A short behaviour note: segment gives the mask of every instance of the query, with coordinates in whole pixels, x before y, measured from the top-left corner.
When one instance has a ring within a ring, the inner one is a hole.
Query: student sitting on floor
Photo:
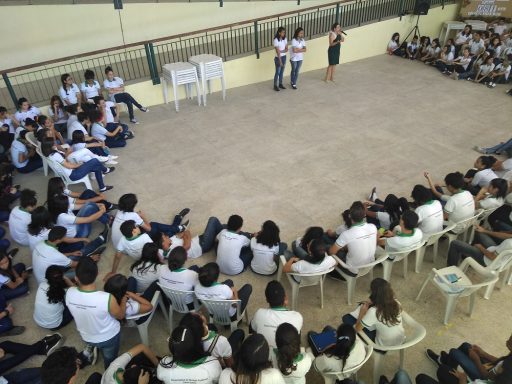
[[[504,200],[507,195],[508,189],[508,182],[505,180],[500,178],[496,178],[491,181],[487,187],[482,187],[478,193],[475,197],[475,202],[476,208],[481,208],[486,210],[500,207],[504,204]]]
[[[40,372],[42,384],[73,384],[77,382],[79,374],[80,366],[83,364],[80,356],[76,349],[71,347],[61,347],[49,356],[43,363]],[[102,375],[96,372],[93,372],[83,384],[100,384]]]
[[[411,195],[416,206],[415,212],[418,216],[418,228],[422,231],[424,238],[428,238],[428,235],[442,231],[443,227],[443,207],[439,200],[434,199],[431,191],[423,185],[415,185],[412,191]]]
[[[158,358],[150,348],[143,344],[138,344],[116,358],[105,371],[102,377],[101,384],[149,384],[151,379],[155,377],[154,373],[152,371],[158,366],[159,362]]]
[[[494,69],[495,65],[494,65],[492,56],[488,56],[483,64],[479,66],[479,68],[474,77],[473,80],[476,83],[481,83],[486,85],[491,81],[490,76],[491,73]],[[472,77],[468,78],[471,79]]]
[[[228,220],[226,229],[221,230],[217,237],[218,242],[217,253],[217,262],[221,272],[228,275],[236,275],[241,273],[250,265],[253,255],[250,246],[250,240],[252,235],[242,231],[243,221],[242,217],[238,215],[231,215]]]
[[[487,187],[492,180],[498,177],[492,169],[493,164],[498,160],[492,156],[481,156],[476,159],[474,165],[474,169],[469,170],[465,175],[464,180],[466,184],[469,191],[475,196],[482,187]]]
[[[280,231],[278,226],[272,220],[268,220],[263,223],[260,231],[251,239],[250,246],[253,254],[253,258],[251,262],[251,269],[256,273],[263,275],[272,275],[277,271],[277,267],[279,263],[279,255],[283,254],[287,247],[288,246],[280,241],[279,233]]]
[[[452,51],[451,52],[450,47],[449,45],[445,45],[440,51],[438,59],[433,62],[432,61],[432,65],[435,65],[438,70],[443,73],[448,70],[448,66],[452,65],[454,59],[454,55]]]
[[[41,157],[37,154],[34,146],[30,144],[26,138],[28,131],[22,130],[17,138],[12,142],[10,150],[11,158],[13,164],[16,168],[18,172],[23,173],[29,173],[34,171],[42,167],[43,163]]]
[[[407,58],[411,60],[415,60],[417,58],[418,52],[418,36],[414,35],[412,40],[408,43],[407,44],[405,53],[404,58]]]
[[[506,83],[508,82],[512,66],[511,67],[510,61],[506,59],[501,63],[497,64],[494,69],[489,75],[489,79],[488,88],[495,88],[497,84]]]
[[[134,138],[134,133],[130,131],[127,125],[119,122],[119,112],[118,108],[116,104],[110,101],[105,101],[104,97],[99,95],[95,102],[96,106],[101,113],[103,118],[102,123],[105,128],[110,132],[112,132],[121,126],[121,132],[124,136],[125,139],[130,139]]]
[[[10,300],[22,296],[29,294],[28,279],[29,275],[26,269],[25,264],[19,263],[12,265],[12,259],[7,254],[0,250],[0,294],[4,296],[6,300]]]
[[[459,79],[459,74],[469,71],[470,68],[471,58],[469,51],[469,49],[465,48],[461,56],[459,56],[453,60],[451,64],[444,67],[442,73],[446,75],[452,75],[455,80]]]
[[[27,118],[34,119],[41,114],[40,110],[36,107],[31,105],[25,97],[22,97],[18,99],[17,105],[18,109],[14,115],[15,120],[23,127]]]
[[[421,59],[425,64],[429,64],[435,62],[438,58],[441,51],[439,40],[439,39],[435,38],[434,40],[433,38],[431,45],[427,47],[427,53]]]
[[[104,117],[101,111],[97,110],[90,110],[88,113],[92,125],[91,128],[91,136],[100,141],[103,141],[110,148],[120,148],[126,146],[126,135],[122,133],[124,127],[118,126],[112,131],[107,130],[103,123]]]
[[[391,39],[388,44],[387,49],[387,53],[391,55],[403,56],[404,52],[400,44],[400,35],[397,31],[392,35]]]
[[[35,209],[37,205],[36,192],[28,189],[23,189],[20,194],[20,205],[13,208],[10,213],[9,218],[9,232],[13,240],[19,244],[25,246],[29,246],[28,235],[28,225],[31,221],[31,212]]]
[[[131,276],[136,280],[136,287],[134,288],[134,292],[143,292],[155,281],[159,281],[160,271],[162,265],[159,256],[159,251],[158,246],[154,243],[145,243],[142,249],[141,258],[130,266]]]
[[[95,78],[95,74],[92,70],[88,69],[84,73],[84,77],[85,81],[80,84],[80,90],[82,93],[84,101],[87,103],[87,107],[94,105],[96,100],[100,96],[101,88],[99,82]]]
[[[114,160],[109,156],[100,156],[93,153],[87,146],[83,132],[77,130],[73,134],[71,145],[72,154],[71,152],[68,156],[68,158],[77,163],[85,163],[92,159],[96,159],[102,163],[106,165],[115,165],[119,163]]]

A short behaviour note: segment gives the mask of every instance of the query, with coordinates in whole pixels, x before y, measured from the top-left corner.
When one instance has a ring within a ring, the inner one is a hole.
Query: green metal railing
[[[25,97],[35,104],[48,104],[52,95],[56,94],[59,87],[61,74],[68,73],[74,77],[77,83],[82,81],[84,71],[89,68],[94,71],[98,80],[102,83],[104,74],[103,70],[108,65],[113,66],[116,72],[127,82],[151,79],[154,84],[160,84],[160,70],[164,64],[180,61],[187,61],[190,56],[205,53],[214,54],[227,60],[246,55],[255,54],[258,59],[261,51],[272,47],[274,34],[279,26],[285,27],[289,37],[298,26],[304,28],[307,39],[326,34],[335,21],[340,22],[345,30],[389,18],[399,17],[412,12],[415,0],[356,0],[332,3],[326,5],[242,22],[201,31],[142,42],[50,61],[1,71],[0,88],[0,104],[12,109],[15,105],[18,97]],[[457,0],[432,0],[432,6],[444,6]]]

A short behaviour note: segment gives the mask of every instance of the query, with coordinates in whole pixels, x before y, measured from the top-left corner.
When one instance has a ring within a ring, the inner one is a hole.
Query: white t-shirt
[[[199,258],[202,254],[202,249],[199,241],[199,237],[197,236],[196,236],[191,239],[191,242],[190,247],[187,251],[187,257],[191,259]],[[171,244],[169,250],[171,250],[179,246],[183,246],[184,242],[183,239],[175,235],[171,237]]]
[[[474,199],[472,195],[469,191],[462,191],[451,196],[442,195],[443,200],[447,201],[444,207],[444,211],[448,214],[448,220],[452,223],[457,223],[461,221],[469,218],[474,215],[475,211],[475,204]],[[457,233],[461,231],[465,227],[461,226],[456,226],[453,231]]]
[[[48,282],[44,281],[39,284],[36,294],[33,318],[36,324],[45,329],[52,329],[56,328],[61,324],[64,310],[64,303],[51,303],[48,301],[47,292],[49,288]]]
[[[363,342],[356,336],[354,345],[349,355],[346,360],[344,367],[343,366],[343,360],[338,358],[334,356],[330,356],[323,354],[317,356],[314,361],[314,365],[317,370],[322,373],[335,372],[340,372],[343,370],[348,370],[360,364],[364,360],[366,353]]]
[[[57,248],[44,241],[36,245],[35,249],[32,253],[32,264],[34,277],[35,277],[37,282],[40,283],[46,280],[45,277],[46,271],[49,266],[54,265],[65,267],[70,267],[72,261],[58,250]]]
[[[18,244],[26,246],[29,245],[28,236],[28,226],[31,222],[31,213],[19,206],[15,206],[11,211],[9,217],[9,232],[13,240],[17,242]]]
[[[445,59],[448,63],[451,63],[454,59],[454,52],[451,51],[447,53]]]
[[[393,51],[399,48],[399,47],[396,41],[392,40],[390,40],[388,44],[387,48],[389,51]]]
[[[93,84],[90,84],[85,81],[81,84],[80,89],[85,95],[86,99],[92,99],[95,97],[99,96],[99,93],[101,89],[99,82],[95,80],[94,79]]]
[[[274,38],[273,45],[274,47],[279,49],[280,55],[281,57],[286,56],[286,48],[288,43],[286,37],[282,40],[277,39],[279,38]]]
[[[138,261],[141,257],[143,248],[146,243],[151,243],[153,242],[151,238],[146,232],[135,237],[130,238],[122,237],[119,241],[116,250]]]
[[[137,292],[143,292],[155,281],[159,280],[160,268],[163,266],[160,264],[154,265],[149,262],[145,262],[144,264],[140,265],[132,270],[131,274],[137,281]],[[141,272],[136,269],[139,268],[143,268],[147,267],[146,271]]]
[[[17,121],[22,125],[24,125],[25,120],[28,118],[35,120],[35,118],[41,114],[40,110],[36,107],[35,106],[31,106],[27,111],[17,111],[14,116]]]
[[[117,375],[118,371],[124,371],[132,359],[131,353],[125,352],[114,360],[109,366],[104,373],[101,380],[101,384],[118,384]]]
[[[251,321],[251,327],[255,332],[263,335],[271,348],[276,347],[275,334],[278,326],[284,323],[292,324],[300,334],[303,323],[303,316],[298,312],[290,310],[283,307],[277,307],[275,308],[259,308],[254,315],[253,319]]]
[[[70,176],[72,172],[72,169],[68,168],[66,168],[63,164],[65,159],[64,158],[61,153],[57,152],[53,152],[47,157],[51,160],[57,163],[62,165],[61,170],[62,168],[62,172],[66,174],[68,176]]]
[[[376,211],[376,216],[379,221],[380,227],[381,227],[387,230],[388,229],[390,228],[391,223],[391,219],[390,214],[384,211],[378,211],[377,213]]]
[[[274,368],[268,368],[260,372],[260,379],[257,384],[286,384],[281,373],[278,369]],[[219,380],[218,384],[231,384],[235,383],[236,374],[233,372],[231,368],[227,368],[222,371]]]
[[[67,133],[67,138],[68,140],[72,140],[73,132],[77,130],[78,130],[84,133],[84,137],[88,138],[88,134],[87,131],[83,125],[78,121],[74,121],[68,128]]]
[[[68,130],[69,128],[74,122],[78,121],[78,118],[76,114],[68,114],[67,126]]]
[[[66,237],[72,238],[76,237],[77,232],[76,217],[72,212],[68,212],[66,213],[61,213],[57,218],[57,225],[66,228]]]
[[[50,106],[48,109],[48,116],[52,118],[54,120],[55,124],[61,124],[66,123],[68,119],[63,109],[59,108],[57,110],[57,115],[56,117],[53,108]]]
[[[211,352],[211,356],[215,357],[219,359],[226,359],[232,357],[232,349],[230,344],[226,337],[221,335],[217,335],[219,336]],[[209,331],[208,335],[207,335],[202,338],[204,351],[207,352],[211,346],[217,334],[213,331]]]
[[[27,146],[22,142],[17,139],[12,142],[10,150],[12,162],[15,167],[17,168],[21,168],[25,167],[28,163],[29,162]],[[21,162],[19,160],[20,153],[25,155],[25,160]]]
[[[142,218],[135,212],[126,212],[118,210],[114,219],[111,230],[111,237],[114,247],[116,247],[120,240],[123,236],[120,230],[121,224],[128,220],[133,220],[137,226],[141,226],[144,223]]]
[[[9,126],[9,132],[10,134],[14,134],[15,132],[15,128],[13,122],[11,118],[3,118],[5,119],[0,119],[0,126],[7,125]]]
[[[194,287],[195,294],[199,300],[233,300],[233,292],[231,288],[227,285],[219,283],[215,283],[209,287],[205,287],[198,283]],[[229,310],[229,315],[233,317],[236,313],[236,308],[232,307]]]
[[[47,240],[50,229],[48,228],[43,228],[39,233],[38,235],[34,236],[29,233],[28,236],[28,241],[30,249],[32,252],[34,250],[36,245],[42,241]]]
[[[314,356],[310,353],[305,352],[304,348],[301,348],[301,352],[299,354],[294,360],[295,370],[291,371],[289,375],[282,374],[283,379],[286,384],[306,384],[306,375],[309,371],[313,362]],[[277,353],[277,349],[271,349],[271,359],[274,367],[278,369]]]
[[[107,124],[109,123],[113,123],[115,121],[114,116],[112,112],[111,108],[115,108],[116,104],[111,101],[106,101],[105,104],[105,116]]]
[[[456,37],[455,44],[460,45],[465,43],[472,39],[472,34],[466,35],[463,34],[463,30],[456,35]]]
[[[476,173],[471,182],[471,185],[474,186],[487,187],[492,180],[499,177],[494,173],[493,169],[487,168],[489,169],[484,169]]]
[[[495,65],[497,66],[493,69],[497,72],[505,72],[504,74],[505,80],[508,80],[511,70],[512,66],[509,64],[505,69],[503,63],[499,63],[501,64]],[[512,159],[507,159],[510,160]]]
[[[390,252],[399,252],[414,248],[420,245],[422,241],[423,237],[422,231],[418,228],[414,229],[412,234],[407,234],[399,232],[394,236],[386,239],[386,250]]]
[[[491,63],[490,65],[484,64],[480,66],[480,75],[485,76],[492,72],[495,66]]]
[[[439,232],[443,230],[443,211],[442,204],[437,200],[430,200],[430,201],[420,206],[415,209],[415,213],[417,214],[419,219],[418,223],[418,227],[423,233],[427,238],[429,234],[431,234]]]
[[[131,298],[129,298],[126,303],[125,316],[128,317],[133,316],[139,314],[140,310],[140,303],[136,301]]]
[[[118,77],[114,77],[110,82],[107,77],[104,81],[104,88],[107,89],[118,88],[123,86],[124,84],[124,82],[122,78]]]
[[[481,48],[485,48],[485,46],[483,40],[481,39],[477,42],[476,40],[472,39],[471,40],[469,43],[470,54],[475,55],[479,53],[481,49]]]
[[[218,243],[217,254],[217,258],[216,262],[218,263],[221,272],[228,275],[236,275],[242,272],[244,268],[243,262],[240,258],[240,252],[243,247],[250,245],[250,239],[243,235],[226,230],[228,229],[223,229],[217,236]]]
[[[320,264],[314,264],[309,262],[305,260],[300,260],[292,264],[291,268],[292,272],[303,274],[320,273],[325,272],[336,265],[336,261],[331,255],[326,255]],[[302,277],[294,276],[294,280],[300,281],[303,279],[312,283],[320,278],[318,277]]]
[[[175,290],[186,291],[194,291],[195,287],[199,285],[197,272],[189,269],[181,268],[171,271],[167,265],[162,265],[159,271],[159,281],[162,286],[168,287]],[[185,301],[188,304],[193,302],[194,296],[193,294],[189,294]]]
[[[500,197],[501,198],[497,198],[491,195],[490,195],[485,198],[479,201],[480,208],[485,209],[490,209],[497,208],[501,207],[504,203],[504,199]]]
[[[108,130],[101,125],[102,124],[96,122],[92,124],[91,131],[91,136],[92,136],[99,140],[104,141],[106,140],[107,136]]]
[[[375,307],[370,307],[365,315],[362,320],[362,323],[364,327],[372,331],[376,331],[376,343],[385,346],[391,346],[398,345],[402,344],[405,340],[405,332],[402,323],[402,319],[400,314],[398,317],[398,324],[394,325],[388,325],[378,320]]]
[[[116,299],[108,293],[103,291],[82,291],[76,287],[72,287],[67,290],[65,298],[66,304],[74,318],[77,329],[85,342],[96,343],[100,343],[111,339],[120,332],[120,322],[109,313],[110,301]]]
[[[336,245],[341,248],[347,246],[348,250],[346,260],[346,264],[352,268],[348,269],[353,273],[358,273],[358,266],[367,264],[373,262],[375,259],[375,255],[377,239],[377,229],[375,225],[364,222],[352,225],[347,231],[342,232],[336,241]]]
[[[407,49],[413,53],[416,52],[417,48],[418,48],[418,44],[414,42],[413,43],[412,41],[407,43]]]
[[[81,92],[80,91],[78,87],[74,82],[69,90],[65,90],[62,85],[59,89],[59,94],[61,98],[65,105],[70,105],[77,104],[78,102],[78,98],[77,94]]]
[[[292,46],[290,52],[290,60],[293,61],[302,61],[303,59],[304,54],[303,52],[299,52],[295,53],[292,48],[297,48],[301,49],[305,47],[306,47],[306,43],[304,39],[292,39]]]
[[[208,357],[201,359],[195,363],[189,364],[174,363],[171,368],[164,368],[161,363],[168,364],[172,361],[172,357],[166,356],[158,366],[157,369],[157,378],[165,384],[176,384],[180,383],[187,384],[199,383],[200,384],[217,384],[222,371],[222,368],[217,358],[213,357]]]
[[[267,246],[257,242],[256,237],[253,237],[250,242],[250,246],[253,253],[253,258],[251,262],[251,269],[255,272],[259,274],[266,275],[272,275],[277,269],[277,265],[275,261],[274,262],[274,257],[278,255],[279,251],[279,244],[275,245],[271,248]]]
[[[496,24],[492,26],[494,28],[494,32],[500,35],[502,35],[508,28],[506,24],[500,25],[501,24]]]
[[[2,287],[6,284],[12,280],[7,276],[2,274],[0,274],[0,275],[0,288]]]

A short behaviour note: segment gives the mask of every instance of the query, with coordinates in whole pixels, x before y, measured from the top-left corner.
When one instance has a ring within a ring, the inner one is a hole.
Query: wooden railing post
[[[17,102],[18,99],[13,88],[9,78],[8,77],[7,73],[3,73],[2,76],[7,89],[12,100],[15,108],[16,108],[18,101]]]
[[[256,19],[254,22],[254,38],[255,50],[256,58],[258,59],[260,58],[259,47],[259,38],[258,23]]]

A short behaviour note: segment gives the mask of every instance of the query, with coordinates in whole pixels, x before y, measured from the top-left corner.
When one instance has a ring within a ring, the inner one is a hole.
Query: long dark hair
[[[266,220],[262,225],[261,230],[256,237],[257,242],[270,248],[279,244],[280,240],[280,235],[279,237],[280,230],[278,226],[272,220]]]
[[[295,360],[300,353],[300,337],[299,333],[295,327],[289,323],[283,323],[277,327],[275,336],[277,349],[276,356],[277,358],[278,368],[284,376],[289,375],[298,368]]]
[[[401,45],[400,44],[399,40],[401,39],[397,38],[399,39],[397,40],[394,39],[398,36],[399,37],[401,35],[397,32],[393,33],[393,34],[391,38],[391,41],[393,41],[397,43],[397,45]]]
[[[401,308],[398,302],[396,301],[394,293],[390,283],[381,278],[377,278],[372,281],[370,286],[371,292],[370,299],[372,302],[376,309],[376,316],[379,321],[389,326],[398,325],[400,322],[398,318],[401,313]]]
[[[298,27],[295,31],[293,35],[293,39],[298,39],[298,35],[301,34],[299,33],[305,30],[301,27]]]
[[[204,357],[208,356],[204,349],[202,341],[202,336],[188,327],[180,325],[174,329],[169,340],[169,350],[173,356],[168,358],[164,357],[160,362],[160,365],[165,368],[172,368],[175,362],[186,363],[190,364]]]
[[[266,369],[271,368],[272,364],[269,360],[269,346],[263,335],[259,334],[253,334],[248,337],[245,340],[242,344],[233,366],[233,370],[235,374],[235,379],[234,384],[255,384],[260,382],[261,372]]]
[[[314,226],[308,228],[307,229],[301,239],[300,245],[303,249],[307,251],[307,247],[310,242],[314,239],[322,238],[324,231],[322,227]]]
[[[324,259],[326,255],[327,250],[323,239],[313,239],[308,246],[309,249],[308,256],[303,260],[313,264],[317,264],[321,263]]]
[[[59,177],[53,177],[48,180],[47,189],[47,201],[49,201],[58,195],[62,195],[64,193],[65,185],[61,178]]]
[[[155,273],[159,264],[160,266],[159,250],[158,246],[153,242],[144,244],[142,251],[141,258],[131,265],[130,269],[133,273],[134,269],[137,274],[144,274],[148,272],[152,267]]]
[[[342,360],[342,371],[344,370],[346,362],[355,343],[356,339],[356,334],[355,330],[353,326],[342,323],[338,328],[336,332],[336,344],[328,348],[325,352],[329,357],[334,357],[338,359]]]
[[[63,213],[67,213],[69,208],[69,202],[68,197],[62,194],[60,195],[55,195],[52,199],[48,200],[48,209],[51,215],[53,221],[56,223],[59,215]]]
[[[62,86],[66,93],[67,96],[68,94],[68,90],[66,82],[67,78],[71,76],[67,73],[66,73],[62,75],[61,76],[61,80]]]
[[[52,218],[47,208],[43,206],[39,206],[34,209],[31,213],[31,221],[28,225],[28,233],[33,236],[39,235],[43,229],[51,229],[53,226]]]
[[[50,103],[50,107],[54,114],[54,118],[57,119],[58,115],[58,108],[60,108],[63,112],[64,108],[64,105],[61,99],[58,95],[53,95],[51,98]],[[59,101],[59,105],[56,109],[54,105],[55,101]]]
[[[403,197],[399,198],[393,194],[388,194],[385,199],[383,204],[384,208],[384,211],[388,213],[390,217],[390,228],[393,228],[400,220],[402,213],[406,211],[409,207],[407,200]]]
[[[47,297],[49,303],[53,304],[64,303],[67,285],[63,278],[64,276],[63,271],[61,267],[55,265],[51,265],[46,269],[45,277],[49,285],[48,289],[46,293]]]
[[[122,299],[126,294],[128,286],[128,279],[124,275],[120,274],[115,274],[106,281],[104,285],[104,291],[110,293],[116,300],[120,304]]]
[[[508,184],[507,180],[500,178],[496,178],[492,180],[491,181],[489,185],[489,186],[493,186],[492,187],[497,189],[496,198],[505,198],[507,194],[508,188]]]
[[[11,281],[15,281],[15,276],[12,270],[12,262],[11,258],[5,253],[6,252],[0,251],[0,261],[4,260],[6,257],[8,260],[8,268],[5,270],[0,268],[0,275],[2,275],[8,277]]]
[[[279,26],[274,37],[280,41],[283,40],[280,36],[280,33],[284,31],[286,31],[284,27],[280,26],[280,28]],[[285,36],[284,38],[286,38]]]

